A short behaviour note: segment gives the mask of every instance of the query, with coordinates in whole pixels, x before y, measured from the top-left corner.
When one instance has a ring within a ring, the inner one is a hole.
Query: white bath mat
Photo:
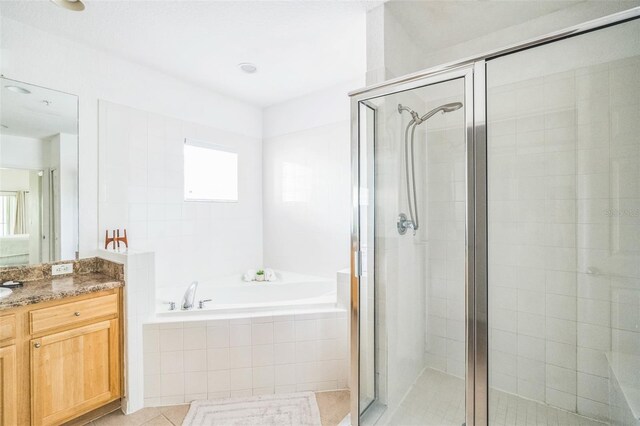
[[[192,402],[189,410],[183,422],[183,426],[282,426],[321,426],[321,421],[314,392],[300,392],[302,393],[266,395],[242,398],[233,398],[214,400],[201,400]]]

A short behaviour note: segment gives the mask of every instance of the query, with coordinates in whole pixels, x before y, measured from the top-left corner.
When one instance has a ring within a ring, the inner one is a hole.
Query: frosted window
[[[184,147],[184,200],[225,201],[238,201],[238,154],[233,152],[213,147],[209,147],[186,140]]]

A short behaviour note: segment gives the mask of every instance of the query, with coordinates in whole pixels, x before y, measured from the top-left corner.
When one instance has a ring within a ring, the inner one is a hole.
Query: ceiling
[[[0,6],[1,15],[18,21],[159,70],[176,77],[259,106],[266,106],[363,76],[366,70],[366,10],[382,2],[374,1],[141,1],[107,1],[85,0],[86,10],[80,13],[67,11],[47,1],[1,1]],[[255,74],[245,74],[238,69],[238,64],[244,62],[256,63],[258,70]]]
[[[76,135],[78,131],[77,118],[77,96],[4,78],[0,78],[0,94],[1,122],[3,126],[0,133],[10,135],[42,139],[48,138],[59,133],[64,133]],[[32,93],[26,94],[16,93],[8,90],[6,86],[17,86],[28,90]]]
[[[405,30],[413,39],[415,44],[421,47],[425,52],[433,52],[480,37],[484,35],[546,15],[581,2],[583,0],[530,0],[508,1],[459,1],[455,0],[443,1],[421,1],[391,0],[385,5],[403,26]],[[458,23],[454,27],[451,23]]]

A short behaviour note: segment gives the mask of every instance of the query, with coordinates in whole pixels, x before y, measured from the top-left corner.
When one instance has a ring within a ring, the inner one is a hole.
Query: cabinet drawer
[[[67,303],[47,308],[34,310],[29,313],[31,334],[36,334],[51,329],[68,326],[94,319],[116,314],[118,311],[118,299],[117,294],[111,294],[69,303]]]
[[[0,316],[0,341],[12,339],[16,338],[16,324],[15,314]]]

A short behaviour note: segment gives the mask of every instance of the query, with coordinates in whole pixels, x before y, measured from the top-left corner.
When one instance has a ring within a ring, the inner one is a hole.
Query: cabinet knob
[[[77,317],[80,316],[80,312],[76,311],[75,313],[74,311],[74,315]]]
[[[37,341],[34,345],[35,348],[40,348],[41,346],[42,345],[38,342]]]

